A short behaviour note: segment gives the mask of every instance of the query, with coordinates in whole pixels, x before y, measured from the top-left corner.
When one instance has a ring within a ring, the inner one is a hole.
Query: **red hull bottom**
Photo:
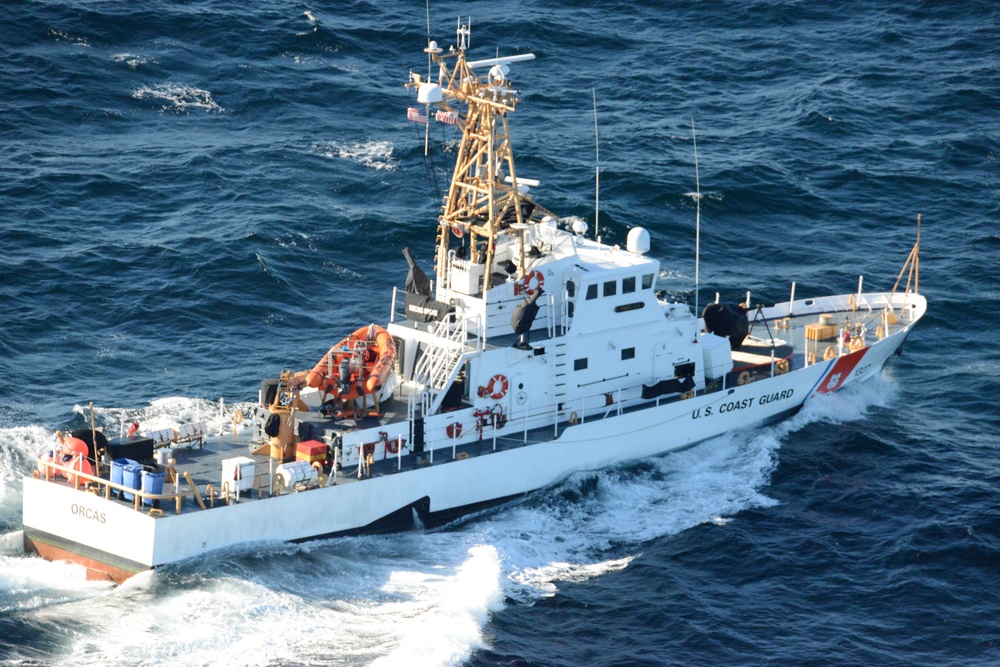
[[[52,544],[39,537],[30,536],[26,530],[23,538],[25,554],[36,555],[50,561],[66,561],[82,565],[86,570],[87,580],[110,581],[116,584],[120,584],[146,568],[134,569],[110,564],[95,557],[81,554],[68,548]]]

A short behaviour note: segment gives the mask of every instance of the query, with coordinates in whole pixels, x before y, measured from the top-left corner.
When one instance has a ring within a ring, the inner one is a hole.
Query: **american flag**
[[[407,119],[411,121],[424,124],[428,123],[426,112],[424,109],[417,107],[410,107],[407,111]]]
[[[435,114],[435,119],[439,122],[454,125],[458,124],[458,113],[454,111],[446,111],[438,110]]]

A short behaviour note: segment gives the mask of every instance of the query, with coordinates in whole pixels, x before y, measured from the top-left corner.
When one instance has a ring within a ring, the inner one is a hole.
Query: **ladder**
[[[414,372],[413,380],[424,387],[429,396],[430,410],[427,414],[433,414],[440,405],[444,391],[450,384],[456,374],[459,363],[466,351],[467,320],[462,318],[455,327],[452,317],[447,317],[439,321],[433,332],[434,340],[426,346],[423,354],[417,362]]]

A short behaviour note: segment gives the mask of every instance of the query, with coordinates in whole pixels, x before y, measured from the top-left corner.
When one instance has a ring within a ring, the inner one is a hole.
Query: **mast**
[[[696,191],[693,195],[696,202],[696,240],[695,275],[694,314],[696,318],[700,317],[699,308],[699,276],[700,254],[700,204],[702,196],[700,192],[700,178],[698,164],[695,124],[694,118],[692,116],[692,137],[694,154],[696,178]],[[749,308],[749,298],[747,304]]]
[[[536,206],[518,186],[506,115],[515,111],[519,100],[507,77],[510,63],[535,59],[533,54],[494,58],[471,62],[466,59],[470,30],[460,19],[457,34],[458,46],[445,53],[432,41],[425,50],[439,67],[438,83],[423,81],[419,75],[411,72],[409,86],[418,88],[418,102],[437,105],[442,111],[457,113],[462,135],[452,179],[438,222],[435,268],[438,285],[445,285],[450,236],[468,237],[470,260],[485,264],[483,291],[488,290],[497,236],[507,230],[512,223],[526,223]],[[474,70],[489,67],[486,77],[479,77]]]

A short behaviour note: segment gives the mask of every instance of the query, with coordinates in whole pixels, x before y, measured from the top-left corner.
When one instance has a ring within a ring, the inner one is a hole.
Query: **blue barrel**
[[[130,465],[137,465],[139,462],[126,458],[122,458],[112,461],[111,470],[111,482],[115,484],[123,484],[123,474],[125,466]],[[113,490],[111,496],[117,498],[119,493],[117,490]]]
[[[123,479],[122,481],[123,485],[132,489],[141,489],[141,477],[143,470],[142,464],[134,463],[124,464],[122,473]],[[123,491],[122,495],[125,500],[134,500],[134,494]]]
[[[155,473],[143,470],[141,474],[142,486],[142,491],[147,493],[162,494],[166,473]],[[143,498],[144,505],[152,505],[159,508],[159,500],[147,498]]]

